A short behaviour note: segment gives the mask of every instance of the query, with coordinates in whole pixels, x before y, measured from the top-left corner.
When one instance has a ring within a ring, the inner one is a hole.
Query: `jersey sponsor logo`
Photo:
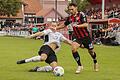
[[[89,44],[89,49],[92,49],[93,48],[93,44],[91,44],[93,43]]]
[[[76,61],[80,60],[79,59],[79,57],[75,58]]]

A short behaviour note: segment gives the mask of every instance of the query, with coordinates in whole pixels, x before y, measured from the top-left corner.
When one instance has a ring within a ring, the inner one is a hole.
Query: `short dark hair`
[[[69,3],[68,7],[71,6],[77,7],[77,4],[73,3]]]

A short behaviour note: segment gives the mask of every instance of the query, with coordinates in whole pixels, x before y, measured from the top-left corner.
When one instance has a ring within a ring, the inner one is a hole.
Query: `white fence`
[[[0,31],[0,36],[5,36],[6,35],[6,31]]]
[[[12,31],[0,31],[0,36],[7,36],[5,35],[12,36],[28,36],[29,34],[29,32],[27,31],[16,31],[10,30]]]

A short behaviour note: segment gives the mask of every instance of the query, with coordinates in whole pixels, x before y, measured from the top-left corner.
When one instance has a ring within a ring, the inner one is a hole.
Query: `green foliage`
[[[81,11],[85,10],[87,6],[89,3],[87,0],[82,0],[84,1],[80,0],[77,0],[78,10]]]
[[[21,7],[22,4],[21,0],[0,0],[0,15],[4,15],[5,16],[6,14],[9,18],[11,14],[11,16],[16,16],[16,15],[19,11]]]
[[[64,68],[65,72],[64,76],[62,77],[56,77],[51,73],[53,72],[28,72],[28,70],[36,66],[41,66],[48,65],[43,62],[29,63],[21,65],[17,65],[16,62],[18,60],[32,57],[38,55],[38,53],[37,53],[40,46],[42,45],[43,41],[40,40],[28,39],[13,37],[0,37],[0,80],[120,80],[120,58],[119,59],[120,53],[120,46],[117,47],[113,46],[95,45],[95,50],[97,54],[98,61],[100,65],[100,71],[98,72],[94,72],[93,69],[93,65],[92,60],[86,49],[79,49],[79,50],[81,57],[82,63],[84,67],[83,72],[82,70],[80,74],[76,74],[74,73],[77,66],[77,65],[74,60],[71,53],[70,46],[64,44],[63,43],[60,51],[57,55],[58,59],[59,66],[60,65]]]
[[[78,7],[78,10],[81,11],[85,10],[85,9],[89,3],[88,0],[73,0],[70,2],[76,3]]]

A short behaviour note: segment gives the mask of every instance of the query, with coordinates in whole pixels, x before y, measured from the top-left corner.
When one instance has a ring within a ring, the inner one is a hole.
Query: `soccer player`
[[[72,44],[72,41],[71,41],[63,36],[62,34],[51,29],[47,29],[41,32],[38,32],[29,36],[28,37],[28,38],[32,38],[36,36],[43,36],[44,34],[45,38],[43,46],[42,45],[38,53],[39,55],[34,57],[21,60],[17,61],[17,64],[21,64],[31,62],[44,61],[50,65],[50,66],[43,67],[42,71],[43,70],[43,71],[47,70],[45,71],[49,70],[48,71],[55,68],[58,64],[57,63],[57,57],[55,53],[59,50],[61,45],[61,41],[62,41],[70,45]],[[33,71],[41,71],[40,69],[42,68],[37,67],[32,70]],[[56,27],[55,26],[54,24],[56,23],[52,23],[52,27]]]
[[[88,51],[92,58],[94,63],[94,70],[97,71],[98,71],[98,63],[96,57],[96,53],[94,52],[94,48],[92,42],[92,38],[91,40],[90,34],[87,28],[88,26],[87,20],[85,15],[84,13],[77,10],[77,5],[73,3],[70,3],[68,6],[68,8],[70,15],[66,20],[64,23],[64,24],[59,25],[58,27],[54,28],[56,30],[61,29],[69,25],[70,24],[72,25],[73,31],[72,35],[74,36],[73,42],[74,41],[72,44],[72,52],[73,56],[76,61],[78,65],[76,72],[76,73],[80,73],[81,69],[83,69],[83,67],[80,60],[80,57],[77,50],[79,47],[83,47],[88,49]]]

